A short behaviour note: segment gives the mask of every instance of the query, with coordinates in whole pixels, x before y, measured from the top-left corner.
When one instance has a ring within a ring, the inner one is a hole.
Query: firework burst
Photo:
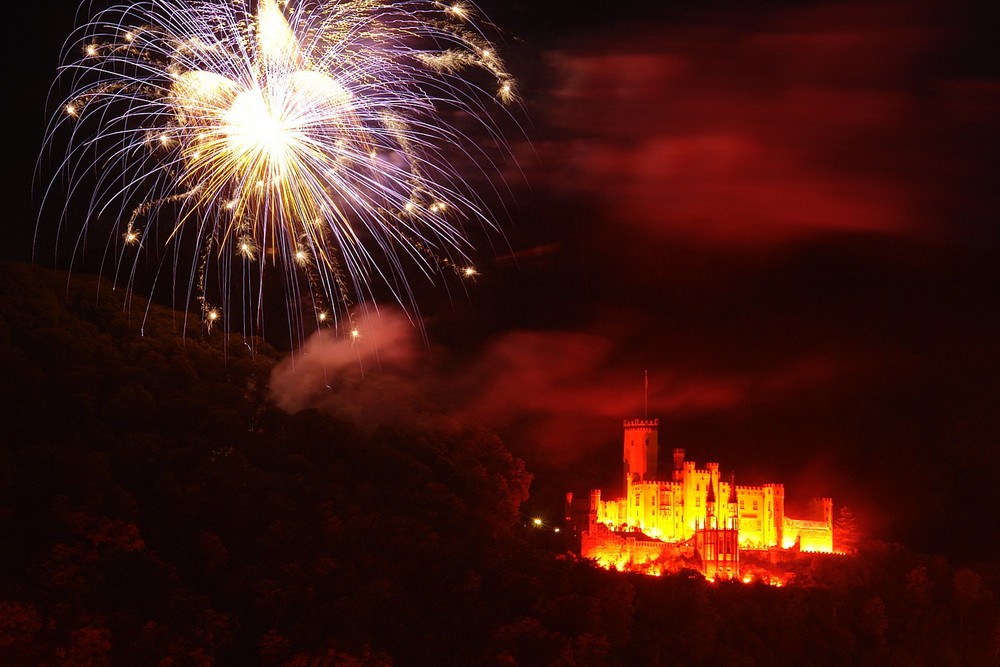
[[[272,0],[153,0],[101,11],[67,42],[60,77],[72,91],[62,103],[45,139],[52,146],[65,123],[73,123],[61,170],[68,182],[67,203],[96,180],[77,242],[79,246],[97,217],[114,217],[118,226],[110,241],[119,271],[132,277],[142,248],[173,247],[172,260],[164,260],[187,287],[187,303],[196,303],[205,324],[252,331],[261,323],[264,267],[282,274],[292,315],[306,302],[316,324],[341,320],[353,304],[374,302],[376,283],[385,286],[404,307],[415,305],[406,274],[416,267],[428,276],[448,269],[465,278],[477,275],[468,260],[470,246],[462,226],[471,220],[489,224],[484,208],[453,163],[455,154],[489,170],[490,156],[458,126],[480,126],[499,150],[504,146],[489,113],[489,105],[510,103],[515,86],[494,49],[473,23],[473,5],[363,0],[291,3]],[[490,84],[477,85],[469,74],[478,71]],[[45,200],[54,200],[58,179],[54,179]]]

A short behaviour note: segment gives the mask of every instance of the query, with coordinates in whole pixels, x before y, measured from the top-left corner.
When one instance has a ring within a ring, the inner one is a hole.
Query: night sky
[[[856,511],[869,534],[965,559],[977,558],[970,534],[1000,538],[997,444],[1000,433],[1000,197],[994,162],[1000,151],[1000,49],[988,27],[1000,23],[992,3],[876,2],[668,3],[631,3],[625,11],[574,9],[574,2],[482,4],[502,30],[501,51],[520,81],[523,107],[513,110],[508,137],[517,162],[503,167],[507,189],[493,209],[503,230],[479,243],[479,278],[465,290],[418,284],[425,334],[387,306],[361,345],[312,339],[299,363],[279,365],[271,381],[276,401],[289,409],[318,405],[374,422],[452,417],[494,428],[536,475],[534,509],[559,513],[558,493],[598,486],[615,493],[620,473],[621,419],[643,415],[643,372],[649,375],[648,415],[660,418],[660,448],[685,447],[691,460],[718,461],[742,483],[784,482],[791,499],[827,494]],[[22,22],[6,21],[5,213],[3,259],[30,261],[39,197],[29,191],[42,140],[46,93],[75,10],[29,2]],[[35,261],[51,266],[49,247]]]

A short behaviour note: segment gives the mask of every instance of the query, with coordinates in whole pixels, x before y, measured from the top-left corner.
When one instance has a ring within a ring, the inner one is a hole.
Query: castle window
[[[698,484],[696,484],[696,491],[700,491],[700,483]]]
[[[753,502],[753,509],[754,511],[758,510],[758,502],[759,501],[755,500]]]
[[[695,507],[700,507],[700,497],[696,497],[695,500]]]
[[[741,499],[739,502],[739,508],[740,510],[744,510],[745,508],[745,501]]]

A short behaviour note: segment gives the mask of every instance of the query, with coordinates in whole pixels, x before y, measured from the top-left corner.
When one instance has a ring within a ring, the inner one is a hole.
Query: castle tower
[[[570,529],[574,527],[573,516],[573,493],[570,492],[565,493],[564,512],[564,529]]]
[[[673,448],[673,461],[672,480],[678,482],[682,480],[685,455],[685,449],[681,448]]]
[[[695,530],[695,547],[702,561],[702,571],[709,580],[725,579],[734,579],[739,577],[739,541],[738,531],[732,521],[719,526],[719,519],[716,515],[716,484],[717,464],[708,463],[709,479],[706,495],[706,515],[705,524]],[[730,486],[729,505],[735,500],[734,485]],[[719,494],[722,489],[720,480]]]
[[[822,519],[828,528],[832,531],[833,525],[833,499],[829,497],[825,497],[821,499],[822,511]]]
[[[623,451],[624,477],[623,492],[628,494],[628,487],[631,480],[636,477],[640,480],[646,480],[653,479],[657,472],[658,448],[658,419],[634,419],[624,421],[624,446]]]
[[[731,473],[730,487],[728,502],[728,508],[729,525],[726,527],[734,530],[738,530],[738,499],[735,481],[735,472]]]
[[[706,498],[706,518],[705,527],[709,529],[716,528],[715,516],[716,504],[716,497],[714,487],[714,471],[710,471],[708,488]]]
[[[601,501],[601,492],[598,488],[590,491],[590,501],[588,511],[588,530],[592,535],[597,528],[598,520],[598,511]]]
[[[781,549],[791,545],[785,545],[784,532],[784,523],[785,519],[784,506],[784,484],[773,484],[774,502],[773,510],[774,512],[774,524],[776,532],[776,543]]]

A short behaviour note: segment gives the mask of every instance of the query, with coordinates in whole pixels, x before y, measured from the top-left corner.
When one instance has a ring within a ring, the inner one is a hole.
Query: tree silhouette
[[[839,508],[833,527],[833,548],[837,553],[852,554],[856,552],[862,536],[856,515],[847,505]]]

